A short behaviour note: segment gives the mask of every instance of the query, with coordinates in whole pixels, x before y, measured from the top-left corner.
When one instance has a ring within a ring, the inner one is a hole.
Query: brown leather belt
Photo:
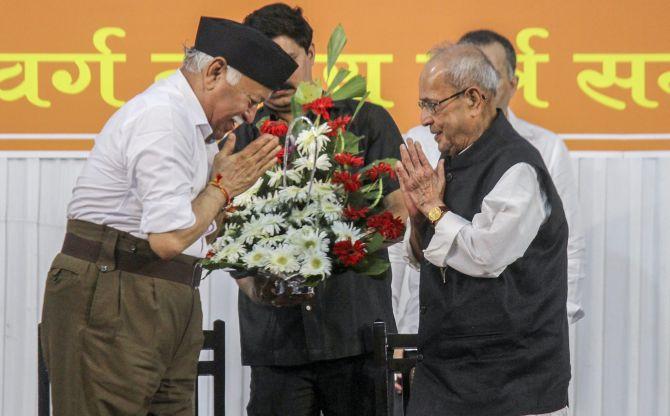
[[[172,281],[197,288],[201,280],[202,268],[195,257],[181,255],[182,260],[187,257],[188,261],[162,260],[156,255],[148,256],[138,254],[132,245],[126,250],[114,245],[110,249],[114,254],[110,256],[100,255],[105,249],[105,242],[90,240],[71,233],[66,233],[61,253],[94,263],[101,272],[110,272],[114,270],[119,270],[130,273]]]

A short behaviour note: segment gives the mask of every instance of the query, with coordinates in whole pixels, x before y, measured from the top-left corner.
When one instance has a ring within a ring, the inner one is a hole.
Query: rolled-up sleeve
[[[140,226],[140,232],[144,234],[161,233],[192,227],[196,221],[192,208],[192,182],[193,170],[190,164],[193,159],[193,153],[185,137],[181,136],[177,131],[167,129],[143,134],[133,138],[141,144],[131,158],[130,180],[135,181],[138,197],[142,204],[142,212]]]

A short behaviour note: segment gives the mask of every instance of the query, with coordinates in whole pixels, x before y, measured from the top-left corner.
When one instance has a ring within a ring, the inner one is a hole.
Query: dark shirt
[[[289,366],[306,364],[310,362],[356,356],[371,351],[371,328],[374,321],[380,319],[386,321],[391,330],[395,330],[391,299],[391,273],[390,268],[382,278],[374,278],[350,272],[331,276],[319,285],[312,300],[299,306],[279,308],[253,303],[246,295],[240,292],[238,305],[240,325],[243,364],[255,366]],[[385,158],[400,158],[399,147],[403,142],[401,135],[394,121],[386,110],[374,104],[365,103],[348,129],[362,138],[359,147],[366,164]],[[236,150],[242,149],[258,136],[259,132],[255,125],[244,124],[236,130]],[[353,114],[359,101],[344,100],[335,103],[332,113],[334,117]],[[276,116],[265,106],[257,112],[256,121],[268,116],[276,120]],[[399,189],[397,181],[385,181],[385,195]]]

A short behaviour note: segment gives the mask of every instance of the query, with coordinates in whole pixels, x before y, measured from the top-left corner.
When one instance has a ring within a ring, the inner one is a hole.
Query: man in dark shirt
[[[251,396],[247,409],[249,416],[270,415],[293,416],[310,415],[374,415],[373,366],[371,356],[371,324],[378,319],[384,320],[394,329],[389,271],[384,278],[371,278],[350,272],[334,275],[317,287],[313,298],[296,305],[279,308],[262,303],[256,296],[251,276],[240,279],[239,313],[243,364],[251,366]],[[284,4],[274,4],[262,8],[247,16],[244,23],[264,33],[271,38],[299,64],[298,68],[283,88],[274,92],[257,114],[256,121],[268,116],[272,119],[291,122],[290,100],[300,82],[312,80],[312,71],[315,55],[311,28],[303,16],[300,8],[292,9]],[[399,158],[399,147],[402,142],[401,134],[387,111],[377,105],[366,103],[351,124],[350,131],[364,137],[360,143],[361,154],[367,164],[383,158]],[[395,181],[386,181],[384,206],[402,219],[406,218],[406,211]],[[260,134],[254,125],[242,125],[236,132],[238,149],[244,147]],[[353,114],[358,102],[353,100],[335,102],[333,116]]]

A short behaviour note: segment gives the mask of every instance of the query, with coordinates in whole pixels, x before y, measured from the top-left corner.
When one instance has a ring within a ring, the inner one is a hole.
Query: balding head
[[[480,49],[473,45],[467,44],[459,44],[455,45],[439,46],[430,51],[430,59],[422,72],[422,76],[429,76],[442,77],[443,82],[450,84],[458,91],[475,86],[479,88],[491,98],[495,96],[500,76],[492,64]]]
[[[471,45],[453,45],[451,46],[441,46],[432,50],[430,59],[422,71],[419,82],[419,89],[422,125],[429,126],[434,135],[440,151],[455,154],[461,151],[477,140],[490,124],[496,113],[493,101],[499,80],[497,72],[481,50]]]

